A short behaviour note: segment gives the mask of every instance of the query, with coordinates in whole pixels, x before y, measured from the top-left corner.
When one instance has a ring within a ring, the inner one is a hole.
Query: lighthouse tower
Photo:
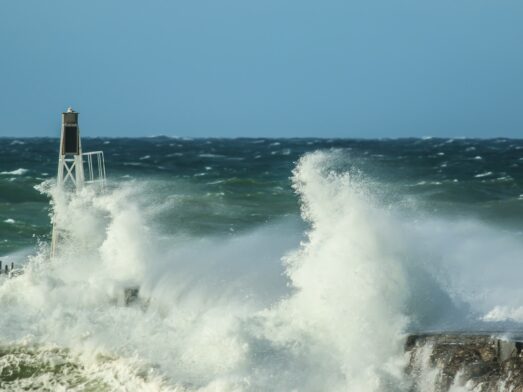
[[[80,131],[78,123],[78,114],[70,106],[66,112],[62,113],[62,120],[59,159],[57,181],[59,187],[68,188],[71,186],[77,189],[81,189],[85,182],[83,163],[81,142],[80,135]]]
[[[62,118],[60,144],[58,163],[57,184],[60,191],[72,193],[80,190],[85,186],[92,184],[98,185],[98,189],[103,191],[106,184],[106,176],[104,156],[103,151],[86,152],[82,152],[82,145],[80,135],[80,130],[78,120],[80,114],[69,107],[66,112],[62,112]],[[60,235],[59,230],[56,226],[56,222],[53,222],[51,256],[55,256]]]

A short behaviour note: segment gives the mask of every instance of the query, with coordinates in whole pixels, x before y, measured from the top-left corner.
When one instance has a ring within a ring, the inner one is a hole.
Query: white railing
[[[87,152],[82,154],[84,166],[86,165],[84,172],[85,183],[96,183],[101,185],[102,189],[106,187],[106,175],[104,155],[103,151],[96,151],[92,152]]]

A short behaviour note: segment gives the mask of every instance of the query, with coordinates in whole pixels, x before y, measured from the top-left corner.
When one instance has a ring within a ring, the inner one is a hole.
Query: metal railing
[[[103,190],[106,185],[106,173],[104,155],[103,151],[95,151],[93,152],[87,152],[82,154],[82,157],[85,158],[83,161],[85,167],[84,173],[85,183],[99,183]]]

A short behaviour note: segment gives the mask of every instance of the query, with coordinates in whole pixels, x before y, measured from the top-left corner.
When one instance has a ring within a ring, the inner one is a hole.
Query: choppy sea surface
[[[162,137],[138,139],[85,138],[83,151],[104,150],[109,184],[104,192],[88,186],[76,194],[65,194],[55,187],[58,152],[58,139],[0,139],[0,259],[6,264],[14,263],[20,274],[9,278],[0,274],[0,390],[261,391],[409,391],[416,382],[405,377],[404,337],[411,331],[523,331],[523,139],[384,139],[380,140],[322,139],[178,139]],[[61,231],[58,255],[50,259],[51,218]],[[122,297],[126,287],[140,287],[139,300],[126,306]]]

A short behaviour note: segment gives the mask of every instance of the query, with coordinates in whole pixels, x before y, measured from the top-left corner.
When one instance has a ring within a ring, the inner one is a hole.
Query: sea
[[[450,331],[508,333],[523,331],[523,139],[410,138],[402,139],[200,139],[155,137],[147,138],[83,138],[83,151],[104,151],[107,184],[87,184],[76,192],[56,186],[59,140],[52,138],[0,138],[0,258],[3,264],[0,279],[0,391],[30,391],[323,392],[431,391],[432,386],[406,375],[405,339],[410,333]],[[51,252],[53,224],[58,235],[56,253]]]

